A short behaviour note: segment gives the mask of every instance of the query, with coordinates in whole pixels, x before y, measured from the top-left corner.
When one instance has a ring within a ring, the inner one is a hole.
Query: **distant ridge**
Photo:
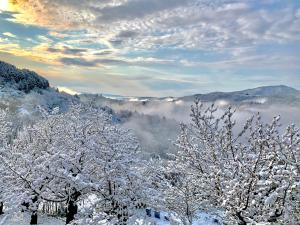
[[[179,97],[174,97],[170,96],[166,97],[145,97],[147,96],[140,97],[115,95],[105,94],[101,94],[100,97],[116,101],[160,101],[170,101],[170,102],[179,100],[188,101],[193,101],[197,99],[204,101],[216,101],[221,99],[224,100],[228,100],[232,102],[240,102],[246,100],[261,98],[266,98],[285,101],[284,99],[294,100],[300,103],[300,91],[294,88],[284,85],[277,85],[275,86],[263,86],[255,88],[238,91],[228,92],[214,92],[203,94],[196,94],[187,96]],[[96,94],[83,94],[80,96],[89,95],[93,96]]]
[[[49,88],[49,84],[48,80],[42,77],[36,73],[32,71],[25,69],[19,69],[13,65],[2,61],[0,61],[0,86],[5,87],[10,87],[24,92],[27,93],[34,89],[45,89]]]
[[[196,98],[205,101],[215,101],[221,99],[235,101],[240,101],[247,100],[252,98],[261,97],[267,97],[278,98],[283,99],[287,97],[298,98],[300,99],[300,91],[291,87],[284,85],[279,85],[275,86],[264,86],[240,91],[228,92],[213,92],[206,94],[197,94],[189,96],[185,96],[178,99],[189,101],[196,99]]]
[[[290,95],[300,94],[300,91],[294,88],[284,85],[278,85],[276,86],[264,86],[251,89],[247,89],[242,91],[237,91],[238,94],[238,92],[243,93],[247,93],[253,95],[265,96],[266,97],[271,96]]]

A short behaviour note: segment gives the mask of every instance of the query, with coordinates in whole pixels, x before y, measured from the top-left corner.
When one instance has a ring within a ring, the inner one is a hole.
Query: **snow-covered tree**
[[[76,217],[78,210],[78,202],[91,196],[95,196],[93,212],[83,207],[86,212],[82,214],[89,217],[94,221],[97,215],[105,215],[107,219],[114,219],[120,222],[126,223],[130,209],[138,206],[145,198],[142,183],[145,179],[140,173],[140,162],[137,152],[139,144],[128,130],[122,129],[113,123],[109,115],[101,109],[86,105],[76,105],[66,113],[46,115],[44,119],[33,125],[25,128],[18,136],[15,141],[2,152],[2,158],[9,174],[6,178],[10,186],[6,199],[10,199],[11,204],[18,204],[23,203],[32,213],[32,224],[36,224],[36,215],[40,201],[63,202],[67,203],[66,218],[66,223],[71,223]]]
[[[179,174],[174,174],[167,178],[169,182],[168,183],[167,191],[164,192],[165,196],[165,201],[167,209],[176,214],[184,224],[192,224],[201,205],[200,204],[197,186],[195,184],[193,177],[186,174],[181,173]]]
[[[48,169],[44,163],[49,155],[47,152],[51,150],[51,145],[48,144],[54,136],[54,132],[45,133],[33,126],[24,128],[17,136],[1,153],[1,159],[4,167],[6,190],[4,198],[5,198],[6,202],[10,203],[11,209],[17,210],[21,207],[25,210],[29,210],[32,214],[30,224],[37,224],[37,212],[40,200],[49,198],[47,191],[50,186],[50,182],[55,179],[44,172]]]
[[[105,112],[96,108],[83,109],[82,107],[76,107],[64,115],[54,116],[59,119],[59,125],[61,129],[60,137],[56,146],[52,152],[53,156],[51,161],[57,165],[52,168],[51,174],[59,180],[58,190],[64,190],[63,198],[66,198],[68,204],[67,217],[67,223],[74,219],[74,215],[77,211],[77,207],[76,202],[81,198],[85,197],[91,193],[95,193],[97,197],[102,199],[102,204],[98,204],[99,210],[106,212],[108,216],[112,216],[121,217],[125,210],[125,206],[128,206],[132,200],[138,193],[134,193],[134,184],[138,179],[134,172],[134,163],[137,159],[136,153],[138,149],[138,144],[135,138],[126,130],[124,130],[112,124],[111,119]],[[124,218],[117,219],[126,219],[126,215]]]
[[[21,70],[10,64],[0,61],[0,86],[5,85],[14,87],[19,90],[27,93],[34,89],[45,89],[49,87],[49,82],[44,78],[40,76],[36,73],[35,72],[24,69]]]
[[[277,153],[280,159],[280,163],[283,168],[279,175],[281,179],[285,181],[287,188],[285,193],[286,197],[284,202],[282,202],[285,208],[284,214],[285,218],[281,220],[282,224],[297,224],[300,220],[300,134],[299,129],[293,124],[288,126],[285,132],[282,137],[282,142],[279,143],[279,147]]]
[[[10,123],[9,120],[8,114],[6,110],[1,109],[0,112],[0,151],[2,151],[7,145],[11,139],[12,128]],[[4,212],[4,209],[3,194],[5,186],[4,175],[5,167],[1,161],[0,159],[0,214],[1,216]]]
[[[295,128],[289,127],[286,133],[282,138],[279,133],[279,118],[275,118],[270,124],[264,124],[259,115],[253,117],[248,120],[240,131],[236,127],[234,119],[234,111],[230,108],[220,115],[217,108],[213,105],[204,110],[202,104],[196,102],[192,109],[192,125],[183,125],[177,143],[179,150],[172,163],[176,165],[178,180],[185,178],[188,185],[193,191],[199,202],[190,201],[192,207],[208,209],[219,209],[224,211],[226,215],[225,220],[230,224],[248,224],[262,222],[277,224],[296,224],[297,218],[299,214],[299,172],[297,175],[297,167],[298,159],[293,156],[299,154],[299,139],[290,143],[291,138],[299,135]],[[181,206],[177,203],[176,207],[181,207],[183,211],[182,215],[186,216],[184,210],[186,204],[182,201]],[[175,188],[182,186],[174,184]]]

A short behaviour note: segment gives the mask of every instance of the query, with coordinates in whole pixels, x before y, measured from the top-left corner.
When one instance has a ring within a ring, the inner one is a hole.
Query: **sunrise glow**
[[[9,0],[0,0],[0,9],[1,11],[5,11],[9,9]]]

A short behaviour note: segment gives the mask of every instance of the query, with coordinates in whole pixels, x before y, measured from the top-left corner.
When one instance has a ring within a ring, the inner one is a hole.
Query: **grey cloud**
[[[109,50],[103,50],[105,51],[101,51],[93,53],[94,56],[100,56],[113,54],[113,51]]]
[[[95,61],[97,61],[97,62],[101,64],[112,65],[123,65],[130,64],[124,60],[114,59],[100,59]]]
[[[100,13],[100,16],[98,16],[97,21],[99,22],[104,21],[108,21],[129,20],[137,18],[142,18],[149,14],[156,13],[163,10],[185,5],[188,3],[188,0],[170,0],[166,1],[160,0],[134,0],[132,1],[127,1],[126,3],[112,7],[106,7],[102,9],[94,8],[95,11]]]
[[[55,48],[51,47],[47,48],[47,51],[53,53],[61,53],[69,55],[77,55],[87,52],[87,49],[79,48],[72,48],[64,46],[62,49],[58,48]]]
[[[134,31],[129,30],[125,30],[123,31],[122,31],[115,37],[120,38],[132,38],[138,35],[138,33]]]
[[[119,39],[112,39],[109,41],[113,46],[118,47],[123,43],[123,40]]]
[[[52,53],[56,53],[61,52],[61,49],[49,47],[48,49],[47,47],[47,51]]]
[[[64,57],[59,60],[59,61],[64,64],[67,65],[83,66],[86,67],[94,67],[98,65],[99,64],[95,61],[89,61],[83,58],[70,58]]]
[[[67,54],[78,54],[82,53],[87,52],[87,49],[77,48],[78,49],[74,48],[70,48],[66,47],[64,49],[64,53]]]
[[[121,59],[115,58],[109,58],[97,59],[89,60],[85,58],[81,57],[73,58],[65,57],[63,57],[59,59],[59,63],[60,62],[66,65],[86,66],[87,67],[95,67],[103,65],[124,65],[131,66],[129,65],[136,66],[134,65],[139,66],[155,64],[169,64],[173,63],[173,61],[154,59],[156,58],[141,58],[125,59],[119,58]]]
[[[300,32],[298,27],[300,23],[299,10],[295,4],[289,3],[275,7],[270,6],[274,1],[263,1],[258,4],[254,1],[210,0],[122,0],[102,1],[88,0],[84,1],[74,0],[66,0],[40,1],[41,6],[37,7],[33,0],[28,0],[37,13],[40,13],[38,21],[41,25],[53,27],[66,24],[66,29],[87,29],[89,33],[105,37],[114,37],[109,41],[117,48],[130,47],[142,49],[154,49],[159,47],[170,46],[181,48],[211,49],[216,50],[226,47],[241,46],[256,46],[262,43],[287,43],[291,41],[300,41]],[[81,37],[82,42],[86,38]],[[48,18],[44,20],[40,18]]]
[[[114,37],[115,38],[110,39],[110,43],[114,46],[117,47],[121,46],[124,42],[126,42],[127,39],[131,39],[135,38],[139,35],[138,32],[129,30],[124,30],[120,32]]]

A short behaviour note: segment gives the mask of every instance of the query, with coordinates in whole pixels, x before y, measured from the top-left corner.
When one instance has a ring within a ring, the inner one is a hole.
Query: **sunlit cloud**
[[[3,35],[8,37],[15,38],[16,38],[16,35],[13,34],[9,32],[4,32]]]
[[[60,92],[62,92],[73,95],[80,94],[80,93],[72,89],[71,88],[58,86],[59,87],[57,87]]]
[[[9,0],[1,0],[0,3],[0,11],[4,11],[9,10]]]

